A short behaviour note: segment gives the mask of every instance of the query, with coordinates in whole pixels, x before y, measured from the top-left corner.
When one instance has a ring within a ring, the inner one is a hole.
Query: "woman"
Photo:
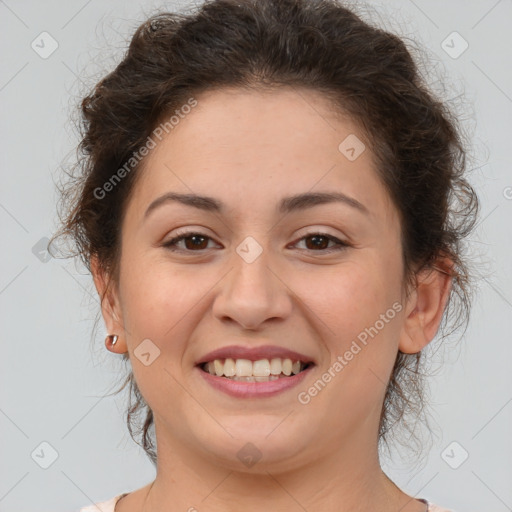
[[[408,413],[421,414],[421,356],[454,306],[467,313],[467,270],[460,245],[475,223],[478,201],[465,176],[465,152],[454,116],[426,88],[404,43],[396,36],[373,27],[334,0],[220,0],[208,2],[189,15],[165,13],[151,18],[138,28],[122,61],[84,100],[81,173],[70,187],[63,233],[73,236],[101,297],[107,349],[131,363],[128,381],[138,400],[127,416],[145,410],[142,445],[158,470],[154,481],[142,488],[83,509],[121,512],[178,510],[321,511],[437,512],[446,510],[401,491],[380,468],[379,449]]]

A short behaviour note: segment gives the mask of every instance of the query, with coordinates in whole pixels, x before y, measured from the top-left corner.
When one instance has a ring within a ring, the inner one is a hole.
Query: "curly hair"
[[[203,92],[228,87],[271,91],[279,87],[308,88],[323,94],[341,115],[348,116],[358,124],[376,159],[378,175],[399,212],[405,282],[413,283],[418,270],[427,267],[447,272],[436,265],[442,255],[454,262],[449,271],[453,284],[440,329],[467,326],[471,299],[469,266],[464,255],[464,241],[475,225],[480,202],[466,177],[466,144],[455,113],[429,89],[402,38],[369,24],[338,0],[208,0],[188,13],[159,13],[150,17],[136,29],[125,55],[115,69],[98,82],[81,103],[79,158],[61,191],[61,228],[51,240],[65,235],[74,242],[73,256],[79,256],[90,272],[91,257],[96,257],[112,283],[119,280],[120,232],[122,219],[145,159],[138,163],[109,193],[109,201],[99,199],[94,191],[103,186],[122,165],[133,157],[156,126],[190,98]],[[385,441],[395,425],[408,426],[404,416],[411,412],[417,417],[424,410],[423,353],[406,354],[399,351],[388,383],[380,420],[379,441]],[[138,388],[131,369],[119,391],[129,384],[131,401],[126,418],[131,437],[141,445],[152,462],[156,465],[155,441],[150,433],[154,417]],[[145,418],[135,434],[135,424],[141,413]]]

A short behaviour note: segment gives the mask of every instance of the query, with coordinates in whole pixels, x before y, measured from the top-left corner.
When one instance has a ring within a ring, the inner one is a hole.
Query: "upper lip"
[[[233,345],[220,348],[210,352],[203,356],[195,363],[198,365],[218,359],[225,359],[229,358],[236,359],[247,359],[253,361],[264,359],[280,358],[284,359],[288,358],[294,361],[300,361],[306,363],[314,363],[314,359],[308,356],[292,350],[283,347],[268,345],[256,347],[246,347],[239,345]]]

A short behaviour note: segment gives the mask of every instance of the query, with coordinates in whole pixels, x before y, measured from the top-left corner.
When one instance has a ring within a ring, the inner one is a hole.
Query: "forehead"
[[[157,196],[169,191],[217,196],[228,204],[238,202],[243,206],[276,203],[281,197],[317,190],[338,190],[373,208],[390,208],[389,199],[376,173],[373,156],[356,123],[334,111],[332,103],[320,93],[312,90],[285,88],[270,92],[235,89],[223,89],[204,93],[196,97],[197,105],[187,114],[181,116],[179,121],[157,144],[145,160],[134,201],[139,213]],[[347,146],[353,146],[357,152],[356,158],[347,158]]]
[[[223,89],[205,92],[197,98],[197,105],[175,125],[164,143],[160,144],[150,156],[149,160],[157,158],[162,149],[193,148],[197,158],[205,158],[210,155],[218,159],[224,157],[231,161],[239,160],[247,164],[252,159],[269,162],[277,159],[285,163],[304,158],[308,161],[317,159],[322,152],[324,157],[337,157],[339,152],[338,145],[347,135],[358,133],[359,139],[363,137],[356,125],[350,118],[334,110],[332,103],[319,92],[308,89],[296,89],[287,87],[271,91],[236,89]]]

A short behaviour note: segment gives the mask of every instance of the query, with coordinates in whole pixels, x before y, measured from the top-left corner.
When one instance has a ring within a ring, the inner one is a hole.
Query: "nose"
[[[258,330],[265,322],[282,320],[289,316],[292,310],[292,303],[291,292],[279,275],[278,271],[271,268],[265,251],[263,251],[257,259],[249,263],[242,258],[237,253],[233,255],[233,267],[222,282],[222,288],[215,298],[212,309],[214,316],[223,322],[235,322],[245,329]]]

